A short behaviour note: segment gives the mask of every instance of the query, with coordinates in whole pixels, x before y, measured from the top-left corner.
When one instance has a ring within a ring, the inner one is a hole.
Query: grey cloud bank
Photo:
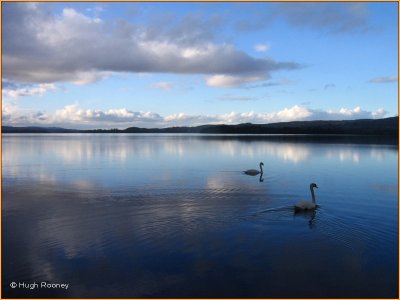
[[[207,27],[203,30],[200,18],[189,17],[169,28],[163,31],[161,27],[154,25],[146,27],[133,25],[125,21],[108,22],[96,17],[89,17],[72,9],[65,8],[60,15],[53,15],[48,6],[41,3],[3,3],[3,78],[10,81],[28,83],[51,83],[65,81],[80,84],[89,83],[117,72],[142,72],[157,73],[202,74],[213,76],[230,76],[238,78],[232,85],[249,82],[248,78],[259,80],[268,78],[270,72],[281,70],[293,70],[301,67],[299,63],[275,61],[271,58],[255,58],[227,43],[215,43]],[[218,81],[210,86],[220,86]],[[190,35],[192,28],[198,28]],[[162,32],[157,33],[154,27]]]
[[[300,28],[310,28],[329,33],[339,34],[342,33],[363,32],[371,30],[368,18],[368,13],[366,3],[359,3],[351,2],[338,4],[333,2],[318,3],[310,2],[275,2],[266,4],[264,8],[252,12],[253,18],[240,20],[235,24],[235,28],[239,31],[251,31],[260,30],[270,26],[275,21],[279,19],[283,20],[293,27]],[[246,3],[242,3],[243,7],[246,7]]]
[[[290,25],[301,27],[306,27],[317,28],[334,33],[338,33],[360,31],[365,31],[370,29],[368,22],[368,12],[366,7],[366,3],[355,3],[357,2],[341,3],[344,5],[337,5],[337,3],[328,2],[324,3],[307,2],[299,3],[290,3],[284,2],[276,4],[276,13],[285,18]]]

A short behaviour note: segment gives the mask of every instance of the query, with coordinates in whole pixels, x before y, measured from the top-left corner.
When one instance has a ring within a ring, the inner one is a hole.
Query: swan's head
[[[260,166],[264,166],[263,162],[260,162]]]
[[[311,183],[310,185],[310,189],[317,188],[318,188],[317,184],[315,183]]]

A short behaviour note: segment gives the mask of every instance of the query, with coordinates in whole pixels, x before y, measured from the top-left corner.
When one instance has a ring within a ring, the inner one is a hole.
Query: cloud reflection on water
[[[376,279],[373,267],[385,271],[386,278],[394,278],[392,257],[397,258],[397,252],[391,250],[397,228],[390,225],[396,216],[392,207],[397,202],[392,179],[395,169],[386,170],[396,159],[397,149],[378,145],[350,145],[243,139],[200,139],[196,137],[128,136],[89,136],[71,135],[63,136],[31,136],[5,137],[3,141],[3,227],[11,229],[3,233],[5,281],[25,279],[30,280],[69,281],[73,287],[68,293],[57,296],[117,296],[111,292],[118,290],[118,296],[135,297],[193,297],[194,293],[205,298],[212,296],[282,296],[278,280],[294,280],[293,270],[304,275],[294,283],[297,290],[308,296],[303,288],[309,280],[335,278],[340,285],[352,290],[346,283],[353,278],[363,278],[356,283],[362,285]],[[326,182],[318,192],[318,200],[328,213],[316,215],[315,220],[293,217],[291,206],[294,200],[308,192],[303,183],[316,173],[322,181],[327,173],[333,189]],[[263,181],[242,174],[243,167],[256,167],[260,160],[268,164]],[[377,182],[372,193],[364,189],[372,175],[354,177],[352,172],[368,174],[372,167],[381,182]],[[306,260],[297,260],[293,254],[296,249],[311,258],[315,254],[319,263],[311,267]],[[342,197],[349,188],[341,182],[353,176],[352,198]],[[342,159],[351,171],[331,172]],[[359,212],[372,217],[355,225]],[[381,279],[382,290],[392,287],[393,282]],[[247,295],[241,285],[257,289],[257,293]],[[374,254],[386,252],[386,259],[373,261]],[[346,201],[347,212],[339,211],[337,204]],[[377,249],[375,253],[361,257],[354,249],[363,253]],[[336,286],[326,284],[330,294],[337,292]],[[359,201],[366,202],[364,193],[368,193],[368,205],[360,206]],[[360,276],[359,264],[368,270]],[[310,169],[304,168],[304,163],[311,165]],[[329,258],[341,258],[330,263]],[[385,219],[378,218],[384,212]],[[309,221],[314,228],[310,232]],[[385,172],[383,177],[377,171]],[[321,251],[328,251],[319,257]],[[319,295],[327,292],[321,289]]]
[[[269,157],[290,162],[295,164],[316,157],[336,158],[342,161],[351,160],[358,163],[362,155],[366,155],[365,149],[343,145],[335,145],[335,148],[329,147],[322,147],[316,150],[313,144],[262,140],[253,141],[236,139],[226,140],[210,139],[205,143],[204,139],[191,136],[137,136],[112,135],[108,136],[90,135],[40,136],[39,140],[33,136],[24,136],[22,145],[20,140],[16,140],[6,135],[4,139],[3,156],[3,163],[6,172],[14,166],[29,166],[35,163],[50,166],[48,165],[67,167],[77,166],[82,167],[93,162],[104,164],[125,163],[134,159],[155,160],[204,157],[211,156],[219,156],[237,158],[245,158],[261,160]],[[387,148],[378,147],[369,145],[368,149],[370,158],[381,161]]]

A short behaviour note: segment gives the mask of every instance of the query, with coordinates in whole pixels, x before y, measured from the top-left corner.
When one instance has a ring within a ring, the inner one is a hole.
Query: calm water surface
[[[3,135],[2,235],[3,273],[3,297],[95,297],[191,297],[287,297],[357,297],[398,298],[398,144],[342,140],[237,136],[156,135],[73,135],[29,135]],[[314,214],[294,214],[293,204],[299,200],[311,198],[309,187],[310,182],[317,182],[316,198],[319,206]],[[10,282],[42,283],[69,283],[69,289],[39,289],[10,288]],[[260,161],[264,162],[264,178],[243,175],[242,170],[257,168]]]

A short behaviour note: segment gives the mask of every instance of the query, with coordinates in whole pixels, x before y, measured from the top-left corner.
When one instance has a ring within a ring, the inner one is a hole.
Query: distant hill
[[[214,134],[308,134],[361,135],[398,136],[398,117],[389,117],[391,118],[377,119],[343,120],[344,121],[303,121],[285,122],[265,124],[258,124],[246,123],[235,125],[204,125],[192,127],[145,128],[135,127],[130,127],[122,130],[118,129],[105,129],[83,130],[69,129],[54,127],[24,127],[2,126],[2,133],[191,133]]]
[[[6,126],[2,126],[2,133],[78,133],[83,131],[78,130],[61,128],[59,127],[40,127],[36,126],[22,127]]]

